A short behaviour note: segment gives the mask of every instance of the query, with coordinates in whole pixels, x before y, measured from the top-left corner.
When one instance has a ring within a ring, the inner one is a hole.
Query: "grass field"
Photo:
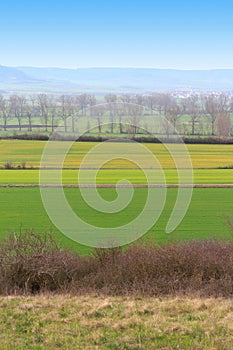
[[[232,213],[233,188],[204,188],[202,189],[194,189],[192,201],[190,208],[182,222],[173,234],[169,235],[165,234],[164,230],[175,202],[177,189],[169,189],[165,209],[156,226],[151,229],[148,235],[153,236],[157,243],[164,243],[173,239],[177,240],[201,238],[212,236],[224,237],[228,234],[223,217]],[[11,231],[33,228],[40,232],[52,229],[57,238],[62,241],[63,246],[73,246],[72,242],[59,233],[50,221],[43,207],[40,195],[39,188],[13,188],[0,188],[0,204],[1,220],[0,235],[4,236]],[[233,164],[233,145],[187,145],[194,167],[194,183],[199,184],[233,184],[233,169],[216,169],[221,166],[229,166]],[[142,188],[135,189],[133,201],[124,212],[116,214],[99,213],[87,206],[81,198],[79,189],[68,187],[65,191],[69,202],[80,217],[93,224],[101,227],[118,226],[131,221],[142,209],[145,201],[147,190]],[[16,166],[25,160],[27,166],[39,167],[41,155],[46,142],[40,141],[25,141],[9,140],[0,142],[1,159],[0,164],[3,168],[5,162],[12,162]],[[114,184],[122,179],[126,179],[135,184],[146,184],[147,181],[143,172],[130,162],[121,159],[117,159],[105,165],[105,169],[99,170],[97,178],[97,184]],[[63,173],[63,184],[78,184],[78,170],[72,169],[79,167],[83,158],[90,149],[98,143],[83,142],[74,144],[67,156]],[[39,169],[13,170],[0,169],[0,184],[10,185],[19,184],[39,184]],[[153,152],[160,161],[165,173],[167,184],[177,184],[177,172],[172,158],[161,144],[147,144],[148,149]],[[115,189],[99,189],[102,196],[108,200],[112,200],[116,194]],[[47,184],[55,184],[57,170],[49,170]],[[94,170],[84,170],[84,183],[91,183],[90,176]],[[87,252],[88,248],[75,245],[76,249],[82,252]],[[63,146],[64,142],[56,142],[57,153]],[[96,167],[95,159],[87,166]],[[130,154],[132,150],[130,144],[125,144]],[[136,153],[137,159],[143,158],[144,154]],[[189,179],[185,179],[184,183],[190,183]],[[183,169],[184,179],[187,170]],[[182,151],[178,156],[182,159]],[[155,175],[154,183],[158,182]]]
[[[167,201],[163,212],[157,223],[149,232],[145,237],[153,237],[156,243],[160,244],[175,240],[179,241],[191,239],[203,239],[209,237],[231,238],[225,220],[225,215],[231,215],[233,207],[233,189],[229,188],[196,188],[193,192],[193,197],[188,211],[182,222],[174,232],[170,234],[165,234],[165,228],[174,205],[177,193],[177,189],[167,189]],[[24,230],[32,228],[36,231],[41,232],[52,230],[57,240],[61,243],[63,247],[73,247],[78,251],[82,253],[88,252],[89,248],[74,243],[59,232],[54,226],[48,217],[43,206],[40,196],[39,188],[0,188],[0,208],[1,216],[0,237],[4,237],[8,233],[14,231]],[[116,214],[112,214],[100,213],[89,207],[81,197],[79,188],[67,188],[65,190],[66,196],[71,206],[78,215],[84,220],[93,225],[103,227],[113,227],[125,224],[134,219],[141,211],[144,205],[147,195],[147,189],[139,188],[134,189],[134,196],[129,206],[124,210]],[[105,200],[113,200],[117,194],[114,189],[106,189],[100,188],[100,193]]]
[[[157,349],[172,350],[176,349],[203,350],[232,350],[233,329],[232,325],[233,317],[233,301],[225,299],[175,298],[135,298],[103,297],[87,296],[83,297],[55,296],[46,295],[35,297],[12,297],[0,298],[1,317],[0,322],[0,349],[8,350],[15,349],[86,349],[117,349],[121,350],[144,349],[152,350]]]

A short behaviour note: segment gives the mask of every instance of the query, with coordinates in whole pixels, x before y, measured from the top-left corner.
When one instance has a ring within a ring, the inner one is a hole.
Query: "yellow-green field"
[[[32,141],[10,140],[0,140],[0,166],[3,167],[6,162],[11,162],[16,166],[20,164],[24,161],[27,167],[34,167],[38,168],[40,165],[40,159],[47,141]],[[186,146],[192,160],[193,168],[198,169],[210,169],[222,167],[227,167],[233,165],[233,145],[202,145],[192,144]],[[73,144],[64,164],[64,167],[71,168],[78,168],[80,165],[83,158],[97,143],[87,142],[78,142]],[[160,144],[144,144],[158,159],[163,169],[174,169],[175,165],[164,145]],[[121,159],[117,159],[110,162],[105,165],[106,168],[137,168],[133,163]],[[61,148],[63,148],[63,142],[55,142],[58,154]],[[172,145],[174,149],[180,147],[176,145]],[[140,154],[138,153],[136,158],[140,159]],[[130,150],[130,144],[128,144],[127,149]],[[93,167],[93,163],[88,166]],[[141,157],[145,157],[143,153]],[[182,154],[179,155],[182,159]]]
[[[133,184],[147,184],[147,179],[142,170],[137,169],[131,170],[127,169],[125,170],[121,169],[119,170],[105,169],[99,171],[96,178],[96,184],[115,184],[122,179],[126,179]],[[233,169],[194,169],[193,175],[194,175],[194,184],[233,184]],[[11,185],[16,184],[39,184],[39,170],[6,170],[0,169],[0,184],[7,184]],[[79,171],[75,170],[68,170],[64,169],[63,174],[62,183],[71,185],[74,184],[91,184],[93,183],[91,174],[95,171],[91,170],[83,171],[82,181],[78,181],[78,177]],[[164,171],[167,184],[174,184],[178,183],[178,175],[176,169],[169,169]],[[46,184],[57,184],[59,171],[55,170],[46,171]],[[154,179],[153,183],[161,183],[160,180],[159,172],[149,170]],[[187,184],[190,183],[189,173],[186,169],[182,171],[183,177],[183,183]]]
[[[144,349],[153,350],[157,349],[170,350],[179,349],[186,350],[232,350],[233,328],[233,301],[225,299],[175,298],[133,298],[84,296],[78,297],[62,296],[51,296],[47,295],[34,297],[10,297],[0,298],[0,349],[5,350],[35,349],[39,350],[70,349],[90,350],[95,349],[112,349],[123,350]]]
[[[1,156],[0,161],[0,183],[5,184],[39,184],[39,170],[41,158],[46,142],[42,141],[29,141],[5,140],[0,142],[0,152]],[[233,169],[227,169],[232,167],[233,163],[233,145],[187,145],[188,154],[190,155],[194,172],[194,183],[199,184],[229,184],[233,183]],[[122,179],[126,179],[130,181],[134,184],[146,184],[147,180],[144,173],[136,164],[129,160],[121,158],[115,152],[116,149],[114,145],[110,152],[110,157],[112,160],[103,164],[98,174],[96,181],[99,184],[113,184]],[[81,142],[79,143],[74,143],[67,156],[64,163],[63,178],[63,184],[78,184],[78,170],[85,155],[98,144],[87,142]],[[144,144],[143,147],[145,147],[154,154],[160,163],[165,175],[167,184],[174,184],[178,182],[178,178],[176,168],[174,161],[164,145],[158,144]],[[148,173],[152,173],[150,156],[146,159],[144,152],[134,153],[135,151],[132,144],[123,144],[127,152],[126,157],[131,158],[131,153],[139,162],[144,160],[144,166],[148,171]],[[99,158],[93,157],[84,166],[90,170],[85,170],[83,178],[85,183],[92,183],[91,176],[95,168],[99,167]],[[52,184],[57,183],[56,177],[57,171],[52,169],[47,174],[47,183]],[[178,145],[171,145],[174,150],[178,149],[178,157],[182,165],[182,161],[185,157],[184,151],[180,150]],[[58,155],[64,145],[64,142],[53,142]],[[184,177],[183,182],[190,183],[187,170],[183,168],[182,173]],[[4,169],[9,162],[15,169],[11,170]],[[22,165],[25,162],[26,169],[17,170],[17,167]],[[47,165],[56,167],[56,156],[54,161]],[[156,173],[152,172],[155,174],[154,183],[159,182]],[[218,169],[224,166],[225,169]],[[27,169],[31,167],[35,169]]]

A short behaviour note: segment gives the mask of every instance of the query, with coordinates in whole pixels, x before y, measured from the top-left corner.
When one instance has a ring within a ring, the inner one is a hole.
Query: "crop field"
[[[165,234],[165,228],[175,203],[177,192],[177,188],[168,188],[165,208],[157,223],[149,231],[146,237],[152,237],[159,244],[174,240],[178,240],[213,237],[229,238],[229,233],[225,221],[225,217],[231,215],[233,207],[233,188],[214,188],[220,185],[233,184],[233,171],[231,167],[233,163],[233,145],[187,145],[194,169],[194,184],[207,184],[213,188],[194,188],[193,195],[189,210],[181,223],[172,234]],[[0,162],[0,206],[1,216],[0,237],[4,237],[8,232],[31,229],[41,232],[52,230],[57,238],[66,248],[74,245],[72,241],[62,235],[50,220],[43,206],[39,187],[24,187],[24,185],[39,185],[39,170],[41,156],[46,143],[42,141],[27,141],[9,140],[0,142],[0,151],[1,155]],[[116,214],[109,214],[98,212],[87,205],[82,198],[78,188],[65,188],[65,193],[68,201],[75,212],[86,221],[94,225],[102,227],[113,227],[125,224],[137,216],[143,208],[147,195],[147,188],[135,188],[133,199],[127,208]],[[133,162],[123,159],[114,159],[114,151],[111,156],[113,160],[105,164],[97,173],[96,184],[115,184],[122,179],[126,179],[136,185],[146,184],[147,180],[143,171]],[[87,164],[88,170],[77,170],[83,158],[97,143],[81,142],[74,143],[66,158],[62,175],[62,181],[64,185],[77,185],[79,171],[83,172],[83,182],[87,184],[92,183],[91,176],[98,165],[94,160]],[[164,171],[167,184],[178,184],[178,176],[175,164],[164,145],[160,144],[144,144],[158,159]],[[99,192],[104,199],[110,201],[117,197],[115,188],[99,188]],[[47,175],[46,184],[57,184],[58,169],[49,169]],[[155,171],[150,169],[149,160],[147,171],[155,174],[153,183],[160,183]],[[182,169],[184,183],[190,183],[186,169]],[[75,249],[84,253],[90,249],[76,244]],[[55,142],[56,151],[59,153],[63,146],[64,142]],[[129,157],[133,150],[130,142],[127,146]],[[143,158],[143,154],[136,153],[136,159]],[[8,162],[15,169],[5,169]],[[182,159],[184,155],[182,151],[178,156]],[[25,168],[17,169],[24,163]],[[18,184],[22,187],[14,187]],[[175,149],[178,145],[173,145]]]
[[[161,216],[158,221],[149,231],[145,238],[152,237],[155,242],[159,244],[173,241],[177,241],[193,239],[201,239],[213,237],[226,238],[231,238],[231,235],[227,227],[225,217],[231,215],[233,208],[233,188],[195,188],[193,192],[193,196],[191,204],[186,215],[181,223],[173,233],[165,234],[165,228],[174,205],[177,193],[177,189],[169,188],[167,191],[167,198],[165,207]],[[22,230],[26,230],[31,228],[38,232],[53,231],[56,238],[64,247],[73,247],[81,253],[90,251],[87,247],[77,245],[60,233],[50,220],[43,206],[40,196],[39,188],[7,188],[0,188],[0,204],[1,218],[0,237],[4,237],[9,232]],[[80,218],[95,226],[104,227],[113,227],[125,224],[134,219],[142,210],[147,197],[147,189],[141,188],[134,189],[134,196],[132,201],[126,209],[116,214],[109,214],[98,212],[86,204],[82,198],[79,189],[75,188],[66,188],[65,193],[68,201],[72,208]],[[112,200],[117,196],[114,188],[102,188],[98,190],[105,200]]]
[[[15,166],[19,165],[23,162],[25,162],[27,167],[32,167],[36,168],[40,167],[41,156],[47,141],[32,141],[10,140],[0,140],[0,152],[1,156],[0,161],[0,166],[3,168],[6,162],[12,162]],[[221,167],[228,167],[233,166],[233,145],[201,145],[191,144],[186,146],[191,158],[192,164],[194,169],[217,169]],[[65,160],[64,165],[65,168],[76,168],[80,167],[81,162],[86,154],[99,143],[91,142],[75,142],[72,146]],[[170,154],[162,144],[144,144],[145,147],[154,154],[159,161],[163,169],[174,169],[175,165]],[[104,165],[105,168],[112,168],[117,169],[137,167],[133,163],[123,159],[116,159]],[[64,146],[63,142],[57,142],[53,141],[58,153]],[[129,156],[131,147],[134,148],[129,142],[126,146]],[[172,149],[179,151],[179,145],[172,145]],[[181,151],[179,157],[181,160],[183,155]],[[138,152],[136,155],[140,161],[140,155]],[[90,163],[89,166],[94,167],[95,163]],[[141,157],[144,157],[143,151]]]
[[[8,141],[0,141],[0,150],[1,154],[0,165],[0,183],[5,184],[39,184],[39,170],[41,158],[46,142],[40,141]],[[194,183],[199,184],[228,184],[232,183],[233,175],[233,145],[187,145],[187,149],[190,156],[194,172]],[[148,172],[152,174],[150,156],[146,159],[143,149],[141,154],[135,152],[132,144],[125,144],[126,156],[130,159],[119,158],[116,153],[118,148],[111,143],[112,147],[109,152],[112,159],[103,164],[97,175],[96,182],[99,184],[113,184],[122,179],[126,179],[130,181],[134,184],[145,184],[147,180],[143,171],[135,162],[131,161],[132,156],[140,161],[143,160],[144,166]],[[63,184],[77,184],[78,174],[78,170],[86,154],[93,148],[98,145],[97,143],[84,142],[74,143],[65,159],[63,167]],[[159,161],[164,172],[167,184],[174,184],[178,182],[178,178],[175,164],[173,159],[163,144],[146,144],[142,146],[149,150]],[[89,170],[83,170],[86,183],[91,183],[90,177],[93,171],[99,166],[94,157],[86,162],[85,166]],[[57,172],[52,168],[48,173],[48,184],[56,183]],[[172,145],[172,149],[177,152],[178,159],[182,164],[182,160],[185,156],[183,150],[180,150],[178,145]],[[55,149],[58,154],[64,146],[64,142],[54,142]],[[187,177],[188,171],[182,168],[182,173],[184,178],[183,183],[189,183],[190,179]],[[154,179],[154,183],[159,182],[156,172],[153,169]],[[56,160],[47,165],[56,167]],[[4,169],[8,166],[14,167],[14,171]],[[23,164],[24,169],[18,169]]]
[[[147,179],[142,170],[136,169],[131,170],[127,169],[114,170],[108,169],[102,170],[97,172],[96,183],[99,184],[115,184],[122,179],[125,179],[129,181],[133,184],[147,184]],[[217,169],[213,170],[201,169],[197,169],[193,171],[194,179],[194,184],[232,184],[233,176],[233,169]],[[5,185],[22,184],[39,184],[39,170],[0,170],[0,183]],[[79,170],[63,170],[62,183],[71,185],[74,184],[89,184],[93,183],[91,174],[95,171],[92,170],[82,170],[82,181],[78,181]],[[178,175],[176,169],[169,169],[164,171],[167,184],[178,184]],[[47,184],[57,184],[59,171],[55,170],[50,170],[46,172]],[[162,183],[161,180],[160,172],[152,171],[148,171],[153,177],[153,183]],[[181,171],[184,179],[183,183],[187,184],[190,183],[189,172],[186,170]]]

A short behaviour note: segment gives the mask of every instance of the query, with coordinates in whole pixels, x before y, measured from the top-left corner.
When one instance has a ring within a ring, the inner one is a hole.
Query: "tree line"
[[[108,94],[98,99],[93,95],[86,94],[72,95],[58,95],[60,96],[39,93],[31,95],[14,95],[5,96],[0,94],[0,128],[6,132],[10,127],[15,127],[20,131],[25,127],[30,131],[39,126],[46,132],[54,130],[58,124],[62,121],[66,132],[70,127],[75,132],[75,123],[74,121],[76,117],[87,117],[90,119],[95,119],[97,132],[102,134],[102,118],[108,118],[110,127],[109,132],[115,133],[114,124],[117,120],[118,126],[118,133],[124,133],[123,118],[125,115],[133,122],[134,128],[131,133],[136,134],[143,125],[143,116],[150,116],[152,121],[163,115],[169,123],[164,123],[160,132],[167,135],[174,133],[177,129],[181,134],[190,135],[204,135],[226,137],[232,136],[232,128],[231,113],[233,113],[233,97],[223,93],[218,94],[214,93],[204,94],[191,94],[187,96],[175,96],[174,94],[166,93],[140,94],[136,95],[124,94],[120,95],[112,94]],[[72,125],[67,125],[67,121],[71,116]],[[18,124],[12,124],[12,120]]]

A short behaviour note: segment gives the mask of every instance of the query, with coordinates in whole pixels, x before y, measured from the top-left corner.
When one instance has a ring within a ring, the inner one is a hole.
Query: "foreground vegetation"
[[[167,295],[190,295],[197,294],[201,296],[228,297],[233,297],[233,241],[206,240],[202,241],[192,241],[178,244],[174,243],[158,246],[151,241],[130,245],[127,249],[117,248],[111,248],[105,249],[97,248],[87,256],[81,256],[69,250],[61,250],[51,235],[43,235],[30,231],[26,233],[13,234],[0,243],[0,294],[37,294],[43,292],[70,293],[81,295],[93,293],[104,295],[162,296]]]
[[[146,349],[150,350],[159,349],[172,350],[176,349],[203,350],[231,350],[233,333],[232,323],[233,317],[233,301],[226,299],[174,297],[160,299],[160,298],[111,297],[89,296],[72,297],[68,295],[42,295],[35,297],[8,297],[0,298],[1,317],[0,322],[0,349],[8,350],[35,349],[39,350],[46,349],[50,350],[59,349],[112,349],[127,350]]]

